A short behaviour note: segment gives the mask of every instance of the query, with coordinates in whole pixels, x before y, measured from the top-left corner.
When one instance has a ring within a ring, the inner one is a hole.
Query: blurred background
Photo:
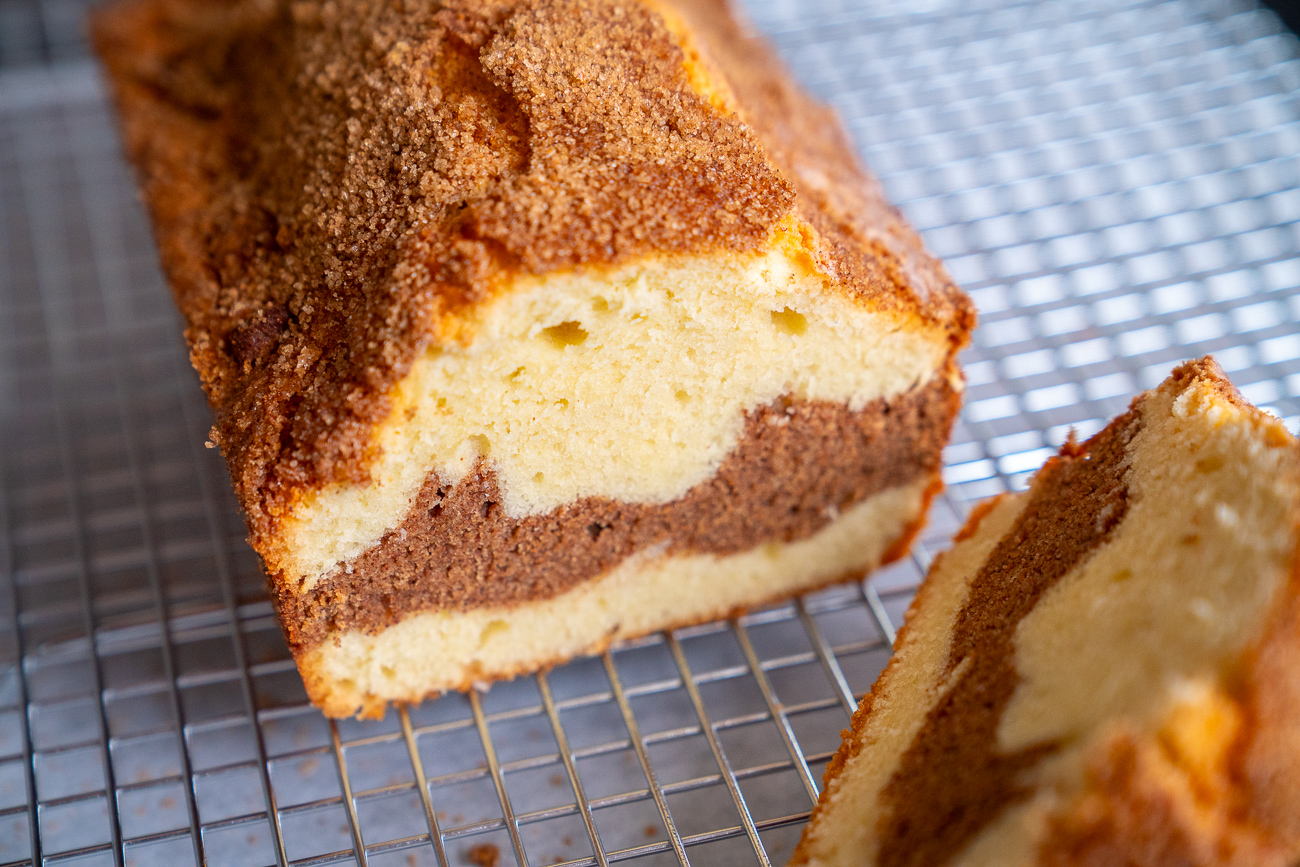
[[[1089,435],[1182,359],[1213,352],[1250,400],[1300,427],[1300,44],[1274,11],[1249,0],[808,0],[746,4],[810,90],[839,108],[871,169],[981,309],[981,325],[964,360],[970,393],[945,461],[948,487],[912,556],[864,584],[841,587],[737,619],[644,639],[549,672],[389,714],[383,722],[330,724],[308,705],[265,596],[219,457],[202,447],[210,423],[83,34],[86,0],[0,0],[0,792],[0,864],[156,865],[783,864],[790,855],[851,710],[879,671],[918,580],[976,500],[1023,484],[1073,429]]]

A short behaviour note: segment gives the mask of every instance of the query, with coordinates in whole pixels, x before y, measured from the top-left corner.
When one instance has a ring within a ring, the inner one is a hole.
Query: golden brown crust
[[[1139,867],[1292,867],[1300,853],[1300,724],[1300,684],[1294,674],[1300,669],[1300,552],[1293,556],[1292,576],[1258,641],[1246,654],[1233,678],[1232,706],[1241,723],[1221,759],[1209,768],[1189,766],[1176,750],[1121,729],[1088,765],[1086,788],[1077,800],[1052,818],[1039,854],[1042,867],[1108,867],[1117,863]]]
[[[744,40],[720,1],[682,2],[677,11],[697,27],[709,69],[721,70],[738,102],[739,117],[693,89],[679,42],[649,6],[621,0],[521,0],[478,4],[349,0],[323,5],[253,0],[127,0],[96,16],[94,32],[120,107],[127,149],[139,169],[165,268],[187,323],[191,353],[218,416],[215,431],[256,539],[267,537],[299,489],[365,478],[373,427],[390,409],[386,394],[430,341],[455,340],[464,312],[514,275],[610,264],[645,255],[754,250],[767,243],[775,226],[795,216],[814,227],[803,239],[815,264],[842,288],[875,305],[947,330],[955,352],[973,325],[973,310],[859,168],[838,127],[791,84],[765,51]]]
[[[851,140],[834,110],[809,97],[790,77],[771,45],[755,34],[746,32],[727,0],[661,0],[673,6],[689,22],[706,58],[716,64],[736,97],[741,118],[755,131],[769,156],[796,191],[794,210],[818,232],[813,255],[817,268],[863,298],[917,313],[929,322],[945,327],[954,346],[960,349],[974,325],[974,308],[954,285],[940,262],[925,251],[920,239],[895,207],[889,204],[877,180],[863,168]]]
[[[1157,745],[1129,730],[1117,732],[1087,769],[1087,791],[1064,815],[1053,816],[1037,862],[1044,867],[1110,867],[1115,864],[1136,867],[1288,867],[1283,853],[1267,844],[1251,828],[1232,821],[1209,804],[1198,803],[1177,769]]]
[[[1245,820],[1254,826],[1268,828],[1281,839],[1300,841],[1300,722],[1300,625],[1300,546],[1294,555],[1289,587],[1259,645],[1247,655],[1238,696],[1244,715],[1242,736],[1231,757],[1230,778],[1244,789],[1246,795],[1238,799]]]
[[[850,727],[840,731],[842,741],[824,770],[821,789],[813,814],[826,807],[830,799],[833,781],[842,774],[848,762],[861,752],[863,744],[853,733],[862,730],[872,710],[874,687],[861,700],[850,721]],[[958,533],[957,540],[973,537],[981,522],[1006,495],[997,495],[977,504]],[[928,605],[926,600],[933,592],[931,582],[922,582],[909,606],[908,615],[895,636],[894,648],[898,647],[907,641],[913,620],[910,613]],[[804,833],[787,867],[798,867],[809,863],[811,856],[811,839]],[[899,667],[899,655],[893,654],[877,679],[877,683],[886,682],[894,676],[890,670]],[[931,565],[931,572],[939,567],[940,562],[949,554],[945,551],[938,554]]]

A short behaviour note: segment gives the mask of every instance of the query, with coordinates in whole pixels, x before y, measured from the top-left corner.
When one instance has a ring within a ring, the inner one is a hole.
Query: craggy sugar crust
[[[259,550],[298,492],[338,481],[365,482],[373,428],[389,411],[388,391],[431,344],[466,341],[464,312],[507,285],[512,275],[609,265],[653,254],[745,253],[766,247],[778,226],[796,226],[809,259],[833,288],[914,324],[939,328],[959,350],[973,325],[974,310],[861,168],[832,114],[795,88],[769,49],[743,33],[721,0],[698,0],[666,6],[625,0],[522,0],[518,2],[343,0],[317,4],[269,0],[125,0],[96,14],[93,33],[121,112],[126,148],[140,172],[164,267],[186,321],[192,357],[217,415],[215,431]]]

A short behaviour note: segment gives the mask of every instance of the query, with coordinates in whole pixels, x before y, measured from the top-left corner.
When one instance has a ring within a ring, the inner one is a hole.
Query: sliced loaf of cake
[[[937,485],[940,455],[963,390],[955,359],[973,324],[973,309],[862,169],[836,119],[794,86],[770,50],[743,30],[720,0],[331,0],[124,0],[99,12],[95,32],[197,367],[216,415],[215,432],[310,696],[330,715],[345,715],[534,669],[644,632],[701,620],[866,571],[905,549]]]
[[[1028,491],[994,500],[975,511],[952,549],[937,559],[908,613],[892,659],[859,709],[826,775],[824,791],[791,864],[825,867],[1030,867],[1293,867],[1300,855],[1300,446],[1279,421],[1247,404],[1210,358],[1181,365],[1162,386],[1137,398],[1129,411],[1084,444],[1069,443],[1037,473]]]

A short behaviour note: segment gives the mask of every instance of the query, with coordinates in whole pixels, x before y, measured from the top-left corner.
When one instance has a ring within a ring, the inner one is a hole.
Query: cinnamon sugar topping
[[[321,3],[280,0],[128,0],[97,16],[95,34],[122,110],[127,147],[140,168],[164,264],[189,327],[192,356],[218,415],[216,431],[256,537],[270,530],[296,489],[366,477],[370,431],[390,409],[386,394],[428,343],[453,333],[456,314],[483,299],[513,274],[619,262],[647,254],[753,250],[767,244],[778,221],[797,213],[822,233],[817,264],[863,298],[936,321],[962,343],[973,319],[969,306],[856,166],[842,139],[805,145],[776,119],[747,123],[797,93],[776,68],[754,68],[721,4],[709,0],[691,9],[739,100],[742,117],[720,108],[693,88],[679,41],[650,7],[634,0],[451,0],[330,0]],[[858,185],[859,193],[834,194],[811,177]]]

